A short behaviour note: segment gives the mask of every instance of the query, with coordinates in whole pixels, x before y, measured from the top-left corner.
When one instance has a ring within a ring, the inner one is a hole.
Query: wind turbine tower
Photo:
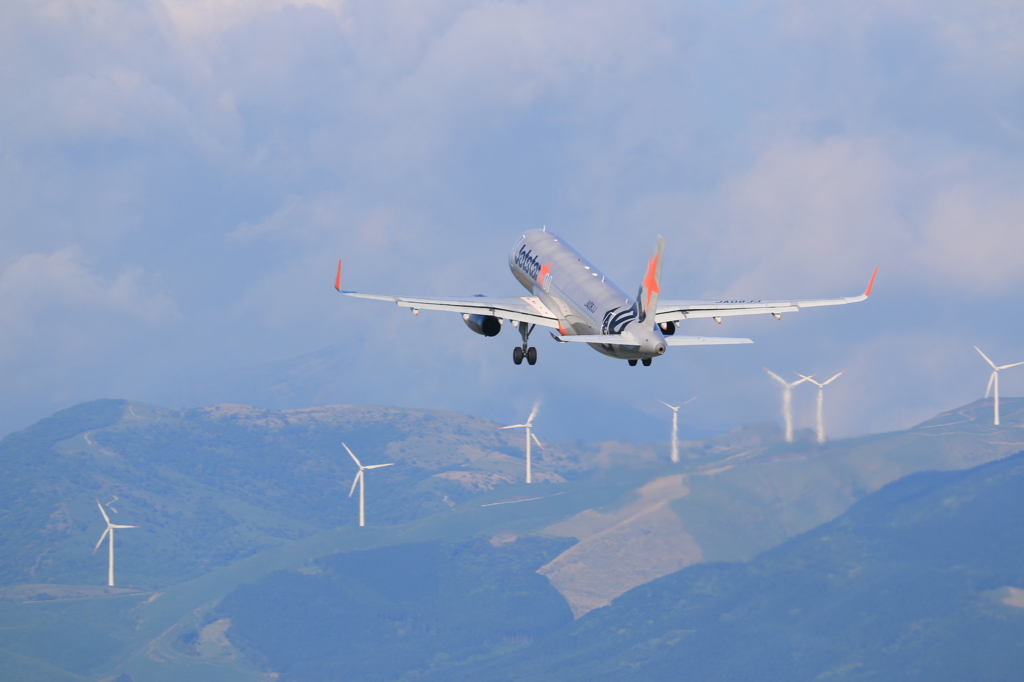
[[[358,466],[359,470],[354,479],[349,496],[351,498],[358,484],[360,493],[359,502],[359,527],[365,526],[365,477],[364,472],[368,470],[391,466],[395,463],[390,463],[364,466],[352,452],[345,443],[341,443]]]
[[[538,400],[534,405],[529,417],[526,423],[522,424],[499,427],[499,430],[518,428],[524,428],[526,435],[526,483],[532,483],[532,477],[531,440],[543,449],[543,447],[538,439],[532,432],[532,422],[538,411],[540,402]]]
[[[112,524],[102,505],[97,498],[96,502],[106,523],[106,529],[97,543],[93,553],[94,555],[109,534],[109,556],[108,579],[108,586],[115,586],[114,575],[114,529],[122,529],[137,528],[140,526]]]
[[[1024,365],[1024,362],[1020,362],[1001,366],[997,366],[976,346],[974,346],[977,351],[993,369],[986,391],[985,398],[987,399],[991,391],[994,396],[994,425],[1000,425],[999,400],[999,371],[1005,369],[1020,365]]]
[[[785,438],[786,442],[793,442],[793,427],[791,409],[791,392],[793,387],[808,380],[808,378],[803,378],[794,382],[787,382],[766,367],[762,368],[774,379],[782,385],[783,389],[783,395],[782,412],[785,424]]]
[[[678,410],[683,406],[694,400],[698,396],[695,396],[678,406],[673,406],[663,401],[659,401],[673,411],[671,442],[671,461],[675,463],[679,463],[678,444]]]
[[[816,420],[816,425],[817,443],[825,443],[825,436],[823,418],[823,388],[843,374],[845,369],[824,382],[820,383],[811,378],[815,375],[810,376],[806,376],[796,373],[799,376],[804,380],[815,384],[819,389],[817,397]]]

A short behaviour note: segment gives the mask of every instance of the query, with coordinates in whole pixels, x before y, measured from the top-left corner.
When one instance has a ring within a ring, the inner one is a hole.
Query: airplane
[[[660,300],[659,295],[665,239],[659,234],[636,298],[627,294],[566,241],[546,228],[523,233],[509,254],[509,266],[514,276],[531,295],[515,297],[492,297],[481,295],[466,297],[424,297],[369,294],[341,289],[342,260],[338,264],[334,288],[347,296],[393,302],[418,314],[420,310],[440,310],[460,313],[469,329],[486,337],[497,336],[506,320],[520,332],[521,344],[513,348],[513,362],[519,366],[525,358],[530,366],[537,363],[537,349],[529,345],[530,336],[537,325],[558,330],[550,335],[559,343],[583,342],[604,355],[648,366],[671,346],[739,344],[753,343],[752,339],[674,335],[680,322],[694,318],[712,318],[720,324],[724,316],[770,314],[781,320],[781,315],[806,308],[847,304],[866,300],[870,296],[877,271],[876,267],[863,294],[854,297],[800,300]]]

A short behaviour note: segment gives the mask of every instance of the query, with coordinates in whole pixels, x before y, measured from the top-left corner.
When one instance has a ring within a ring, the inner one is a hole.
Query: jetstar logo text
[[[519,267],[533,280],[537,279],[539,273],[541,269],[541,265],[537,257],[529,250],[524,246],[521,247],[514,260],[515,264]]]

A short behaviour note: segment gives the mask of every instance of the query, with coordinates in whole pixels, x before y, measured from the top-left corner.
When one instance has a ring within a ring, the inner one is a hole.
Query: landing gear
[[[535,347],[530,347],[528,343],[529,336],[535,325],[525,323],[521,322],[518,326],[522,339],[522,345],[513,349],[513,361],[516,365],[520,365],[525,357],[529,365],[535,365],[537,360],[537,351]]]
[[[631,367],[635,367],[637,364],[637,359],[628,359],[628,363]]]
[[[647,367],[651,366],[652,360],[651,358],[643,358],[642,360],[643,366]]]

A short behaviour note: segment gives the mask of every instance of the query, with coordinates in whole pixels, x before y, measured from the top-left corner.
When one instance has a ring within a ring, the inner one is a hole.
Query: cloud
[[[103,277],[88,266],[74,247],[68,247],[49,254],[29,254],[19,257],[0,272],[0,318],[8,336],[38,331],[41,319],[57,312],[64,314],[73,309],[77,318],[82,314],[92,317],[110,315],[138,320],[148,325],[163,325],[178,321],[181,317],[173,301],[159,293],[151,293],[144,290],[142,269],[129,268],[113,279]],[[61,333],[70,334],[72,330],[66,329]]]

